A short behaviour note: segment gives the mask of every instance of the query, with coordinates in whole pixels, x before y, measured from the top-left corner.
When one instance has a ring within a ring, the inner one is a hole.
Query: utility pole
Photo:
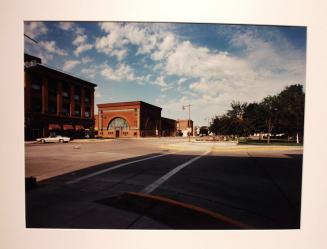
[[[186,105],[182,107],[184,111],[187,106],[189,110],[188,124],[188,128],[190,128],[190,119],[191,121],[190,116],[190,109],[191,105],[189,104],[190,105]],[[191,133],[190,135],[191,132],[189,132],[188,135],[188,140],[190,143],[190,137]],[[191,129],[190,129],[191,131],[193,130]]]

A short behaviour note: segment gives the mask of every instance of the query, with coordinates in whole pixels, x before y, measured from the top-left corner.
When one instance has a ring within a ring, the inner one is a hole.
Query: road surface
[[[211,145],[188,144],[182,139],[131,139],[84,143],[52,144],[26,144],[26,176],[36,176],[38,180],[38,187],[26,190],[26,227],[37,228],[94,228],[119,229],[295,229],[300,227],[301,182],[302,174],[302,148],[282,148],[266,147],[242,148],[238,146],[221,149]]]

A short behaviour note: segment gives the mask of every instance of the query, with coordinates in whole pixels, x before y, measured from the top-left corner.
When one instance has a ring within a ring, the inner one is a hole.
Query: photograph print
[[[301,229],[301,201],[306,75],[306,26],[281,26],[205,23],[111,22],[24,21],[24,110],[25,162],[25,206],[26,228],[113,229],[181,229],[185,230],[232,229]]]

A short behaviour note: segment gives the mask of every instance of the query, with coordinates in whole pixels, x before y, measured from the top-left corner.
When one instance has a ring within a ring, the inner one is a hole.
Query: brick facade
[[[194,130],[193,127],[193,121],[191,120],[177,120],[176,122],[177,130],[180,130],[183,134],[183,136],[187,136],[187,135],[189,131],[192,137],[193,135]]]
[[[169,133],[170,137],[175,135],[175,120],[167,119],[163,123],[161,115],[161,108],[141,101],[133,101],[131,102],[110,103],[104,104],[98,104],[98,115],[96,115],[95,127],[98,131],[99,136],[110,138],[125,137],[145,137],[162,136],[165,129],[165,135]]]
[[[68,136],[72,138],[77,137],[84,137],[85,131],[94,127],[94,88],[96,85],[92,83],[62,72],[41,64],[41,59],[25,54],[25,65],[24,69],[25,77],[24,87],[25,105],[25,140],[33,140],[39,137],[44,137],[48,136],[52,133],[64,135]]]

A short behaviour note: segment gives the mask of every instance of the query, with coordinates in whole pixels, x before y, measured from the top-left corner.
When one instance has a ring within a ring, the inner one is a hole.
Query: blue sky
[[[25,34],[37,40],[38,45],[25,38],[25,52],[40,57],[47,65],[73,74],[97,84],[95,104],[114,102],[140,100],[163,107],[162,116],[177,119],[187,119],[189,113],[181,108],[191,103],[191,118],[195,121],[195,125],[207,125],[207,119],[225,113],[232,101],[250,102],[259,101],[265,96],[279,93],[286,85],[297,84],[305,84],[306,48],[306,27],[289,27],[241,25],[152,23],[94,22],[25,22]]]

